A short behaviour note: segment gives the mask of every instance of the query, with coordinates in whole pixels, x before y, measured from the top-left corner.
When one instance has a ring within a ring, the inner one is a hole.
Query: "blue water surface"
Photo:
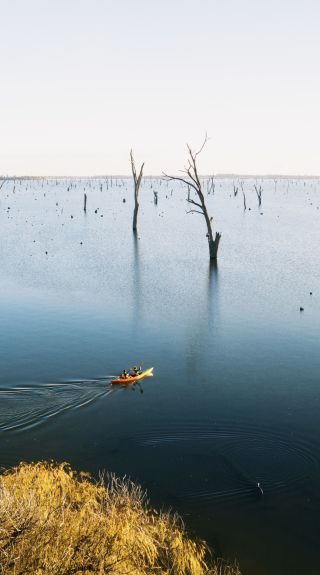
[[[186,191],[182,185],[147,177],[142,185],[138,237],[132,234],[133,189],[131,179],[121,178],[78,179],[48,179],[7,181],[2,188],[0,202],[0,322],[0,450],[2,466],[43,459],[70,462],[76,469],[88,470],[97,477],[102,469],[129,476],[146,488],[154,505],[179,511],[191,533],[206,539],[220,556],[238,561],[244,575],[294,575],[318,573],[318,543],[320,500],[320,392],[320,295],[319,291],[320,181],[315,179],[215,180],[215,193],[204,177],[203,184],[214,227],[222,233],[218,265],[209,264],[205,222],[199,214],[187,214]],[[138,386],[116,389],[109,384],[116,373],[143,360],[145,366],[154,366],[154,376]],[[263,186],[262,203],[259,207],[254,184]],[[88,197],[87,212],[82,211],[84,190]],[[247,207],[244,211],[241,184],[246,196]],[[158,191],[159,203],[154,205],[153,191]],[[234,196],[233,181],[241,190]]]

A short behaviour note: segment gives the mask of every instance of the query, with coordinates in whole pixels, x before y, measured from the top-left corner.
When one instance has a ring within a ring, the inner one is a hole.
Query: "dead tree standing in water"
[[[142,164],[140,170],[138,178],[137,176],[133,155],[132,149],[130,152],[131,165],[134,182],[134,192],[135,204],[133,218],[133,231],[137,233],[137,221],[139,205],[139,194],[140,188],[143,172],[144,163]]]
[[[186,168],[183,172],[188,177],[186,178],[171,176],[164,174],[164,176],[169,180],[176,180],[181,181],[188,186],[188,190],[193,189],[199,202],[192,198],[188,193],[187,202],[195,206],[186,213],[198,213],[204,216],[207,228],[207,233],[206,235],[208,240],[210,259],[216,261],[221,235],[218,231],[213,238],[212,223],[213,218],[209,216],[205,202],[204,194],[202,189],[202,185],[198,174],[197,165],[197,157],[202,151],[207,141],[207,137],[206,137],[203,144],[198,152],[193,152],[188,144],[187,146],[188,150],[188,162]]]
[[[259,186],[259,190],[256,184],[255,186],[254,184],[254,188],[256,192],[258,198],[259,208],[261,205],[262,189],[261,185]]]
[[[244,191],[242,190],[244,205],[244,210],[246,210],[246,197]]]

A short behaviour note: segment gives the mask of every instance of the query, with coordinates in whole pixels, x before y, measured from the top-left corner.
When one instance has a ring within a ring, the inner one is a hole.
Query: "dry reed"
[[[66,464],[57,464],[41,462],[32,464],[21,463],[18,467],[3,472],[0,478],[0,575],[7,575],[142,575],[240,575],[237,566],[214,561],[205,543],[192,541],[187,535],[181,520],[178,516],[157,511],[148,507],[145,494],[140,488],[127,479],[120,480],[111,475],[95,483],[86,473],[77,474]]]

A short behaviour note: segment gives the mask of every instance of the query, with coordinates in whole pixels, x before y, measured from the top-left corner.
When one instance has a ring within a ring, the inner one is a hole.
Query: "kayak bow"
[[[154,368],[152,367],[141,372],[139,375],[135,376],[129,376],[126,378],[119,378],[121,377],[112,380],[111,383],[114,384],[122,384],[124,385],[137,382],[147,377],[149,377],[153,376],[153,370]]]

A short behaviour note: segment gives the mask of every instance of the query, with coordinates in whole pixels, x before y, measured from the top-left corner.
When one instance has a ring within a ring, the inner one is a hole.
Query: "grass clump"
[[[0,477],[0,575],[7,575],[154,575],[239,575],[238,567],[212,561],[207,547],[202,541],[196,542],[188,538],[181,521],[177,516],[166,513],[159,513],[148,507],[145,495],[139,487],[127,480],[120,480],[111,475],[95,483],[86,473],[77,474],[66,464],[57,465],[52,463],[41,462],[32,464],[21,463],[18,467],[4,472]]]

